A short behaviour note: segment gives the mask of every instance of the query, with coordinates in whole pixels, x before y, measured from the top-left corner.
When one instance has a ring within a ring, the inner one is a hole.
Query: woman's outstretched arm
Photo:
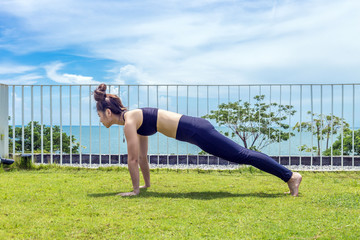
[[[139,157],[139,163],[142,173],[145,183],[145,185],[140,187],[141,188],[146,188],[150,187],[150,172],[149,165],[147,157],[148,149],[148,138],[149,137],[145,136],[138,135],[139,139],[140,146]]]
[[[124,127],[124,132],[127,140],[128,160],[127,158],[128,163],[128,167],[132,182],[133,186],[133,192],[124,193],[120,193],[121,196],[129,196],[136,195],[140,193],[139,186],[139,167],[138,163],[139,155],[139,141],[138,136],[136,130],[136,126],[135,122],[131,121],[131,119],[128,119]]]

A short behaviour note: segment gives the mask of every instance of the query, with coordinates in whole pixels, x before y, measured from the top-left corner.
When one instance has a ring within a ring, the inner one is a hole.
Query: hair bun
[[[106,84],[102,83],[104,84],[100,84],[94,92],[94,99],[97,101],[101,101],[105,100],[106,96],[106,91],[107,87]]]

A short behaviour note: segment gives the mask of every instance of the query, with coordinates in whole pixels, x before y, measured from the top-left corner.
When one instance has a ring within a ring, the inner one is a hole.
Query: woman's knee
[[[147,163],[148,162],[147,155],[143,155],[145,156],[139,156],[139,164]]]

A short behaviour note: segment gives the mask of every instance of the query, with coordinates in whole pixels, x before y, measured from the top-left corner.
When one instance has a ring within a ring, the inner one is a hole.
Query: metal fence
[[[357,111],[360,91],[360,84],[268,84],[266,85],[108,85],[108,92],[117,94],[129,109],[144,107],[155,107],[188,115],[199,117],[206,115],[219,108],[219,105],[241,100],[241,104],[247,101],[251,107],[256,103],[255,96],[265,95],[262,103],[270,106],[266,111],[270,112],[275,111],[273,103],[292,106],[296,113],[288,115],[282,123],[291,126],[285,130],[289,140],[272,143],[260,150],[285,165],[292,165],[356,167],[360,166],[359,153],[356,137],[360,123],[360,111]],[[34,162],[89,165],[104,164],[120,164],[126,162],[126,145],[121,125],[105,129],[99,122],[92,93],[98,86],[90,85],[0,85],[1,102],[0,106],[2,118],[0,122],[2,155],[11,154],[30,153]],[[149,162],[157,164],[229,164],[228,162],[202,153],[200,149],[195,146],[167,138],[158,133],[149,139]],[[227,131],[226,126],[218,126],[216,120],[211,121],[221,131]],[[301,125],[296,129],[292,128],[297,124],[303,122],[311,125]],[[243,144],[239,137],[233,137],[233,141]],[[63,137],[74,136],[66,141],[65,147]],[[7,136],[7,123],[11,129]],[[260,133],[260,114],[258,125]]]

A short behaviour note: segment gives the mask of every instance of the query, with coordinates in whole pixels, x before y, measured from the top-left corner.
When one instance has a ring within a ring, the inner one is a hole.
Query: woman
[[[96,106],[99,117],[104,126],[108,128],[114,124],[124,125],[124,133],[127,141],[128,157],[128,166],[133,186],[133,191],[126,193],[120,193],[121,196],[132,196],[140,193],[140,188],[146,188],[150,187],[150,173],[147,159],[148,141],[148,137],[158,131],[166,136],[197,145],[204,151],[232,162],[251,165],[262,170],[278,177],[288,184],[289,192],[292,196],[298,196],[298,191],[302,178],[300,174],[289,170],[268,156],[264,154],[244,148],[215,130],[213,126],[207,120],[188,116],[155,108],[144,108],[128,111],[123,105],[119,97],[112,94],[106,94],[106,84],[101,84],[94,92],[94,97],[97,102]],[[139,164],[146,184],[140,187],[139,184]]]

